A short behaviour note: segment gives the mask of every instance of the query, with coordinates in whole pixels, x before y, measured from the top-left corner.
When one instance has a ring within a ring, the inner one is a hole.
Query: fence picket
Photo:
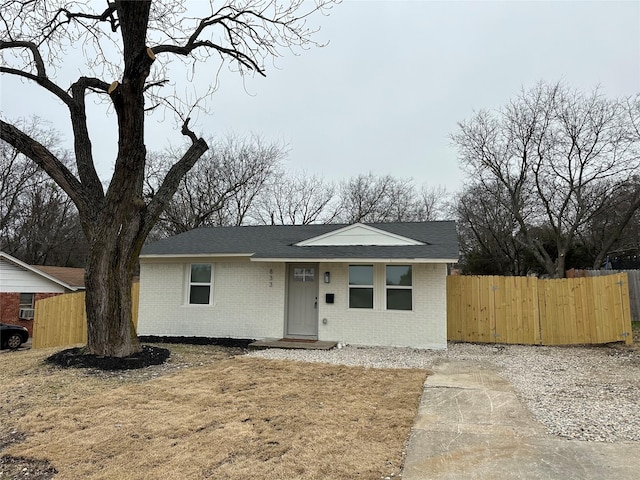
[[[454,341],[556,345],[573,344],[593,344],[623,341],[632,344],[631,318],[627,272],[614,275],[556,280],[539,279],[531,277],[502,277],[456,276],[447,278],[448,339]]]
[[[85,292],[80,292],[46,298],[36,301],[32,344],[34,348],[58,347],[86,343],[87,339],[87,325],[85,307]],[[139,283],[134,283],[132,289],[132,319],[137,330],[139,295]]]

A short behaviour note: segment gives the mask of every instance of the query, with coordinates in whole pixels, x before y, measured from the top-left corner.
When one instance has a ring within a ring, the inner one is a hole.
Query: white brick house
[[[283,338],[336,341],[347,344],[401,346],[435,349],[446,349],[446,285],[447,265],[457,261],[458,247],[454,222],[417,222],[411,223],[287,226],[224,227],[198,229],[148,245],[142,250],[141,260],[138,335],[262,339]]]

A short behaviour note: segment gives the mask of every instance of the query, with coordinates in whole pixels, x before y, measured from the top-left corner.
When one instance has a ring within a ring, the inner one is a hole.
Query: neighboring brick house
[[[437,349],[446,349],[446,281],[448,265],[458,261],[458,241],[454,222],[412,222],[379,224],[225,227],[201,228],[147,245],[140,256],[140,294],[138,335],[220,337],[254,339],[324,340],[359,345],[379,345]]]
[[[33,318],[36,301],[42,299],[61,294],[84,290],[84,270],[79,268],[54,267],[46,266],[31,266],[3,252],[0,252],[0,322],[25,326],[31,335],[33,328]]]

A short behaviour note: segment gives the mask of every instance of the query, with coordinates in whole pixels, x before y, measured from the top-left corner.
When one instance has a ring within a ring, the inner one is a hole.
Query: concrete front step
[[[284,339],[269,339],[256,341],[249,344],[248,347],[253,349],[279,348],[284,349],[304,349],[327,350],[334,348],[338,342],[330,341],[307,340],[291,339],[282,338]]]

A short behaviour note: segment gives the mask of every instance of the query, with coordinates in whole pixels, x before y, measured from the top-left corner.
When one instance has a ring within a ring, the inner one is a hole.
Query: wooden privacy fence
[[[631,315],[631,321],[640,322],[640,270],[625,270],[621,271],[613,270],[584,270],[572,269],[567,271],[567,278],[596,277],[610,275],[620,273],[626,273],[628,277],[629,298]]]
[[[490,343],[558,345],[579,344],[593,344],[623,341],[628,344],[632,343],[632,331],[630,315],[628,281],[626,273],[601,277],[545,280],[532,277],[465,276],[451,276],[447,278],[447,322],[448,340],[457,341]]]
[[[36,301],[32,344],[34,348],[55,347],[73,345],[87,342],[87,325],[85,307],[85,292],[60,295]],[[139,283],[135,282],[132,287],[132,319],[137,330],[139,295]]]

